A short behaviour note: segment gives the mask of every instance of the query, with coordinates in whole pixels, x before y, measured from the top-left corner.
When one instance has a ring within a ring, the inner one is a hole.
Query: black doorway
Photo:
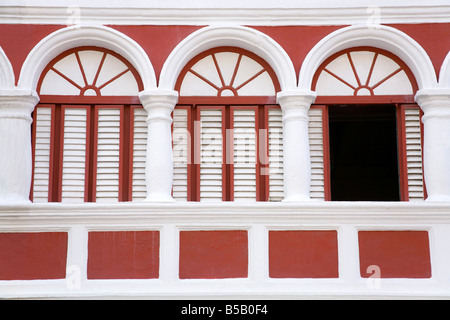
[[[338,105],[329,107],[330,170],[331,190],[331,201],[400,201],[400,189],[398,160],[396,109],[395,105]]]

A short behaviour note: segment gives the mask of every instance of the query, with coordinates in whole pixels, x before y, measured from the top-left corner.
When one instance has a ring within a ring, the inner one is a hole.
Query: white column
[[[36,93],[32,91],[12,90],[0,92],[0,204],[7,204],[30,203],[29,197],[31,185],[32,171],[31,128],[32,119],[31,115],[39,99]]]
[[[422,109],[424,113],[422,120],[424,125],[424,144],[423,148],[424,166],[424,176],[428,194],[427,201],[440,202],[450,202],[450,89],[429,89],[419,91],[416,96],[416,101]]]
[[[172,136],[171,125],[173,120],[171,115],[178,100],[178,94],[176,91],[162,90],[153,90],[141,92],[139,96],[142,104],[148,114],[147,122],[148,128],[147,156],[146,163],[147,202],[169,202],[174,201],[172,197],[173,173]]]
[[[277,100],[281,107],[283,114],[283,129],[284,185],[284,201],[289,202],[306,201],[310,200],[311,165],[308,126],[309,120],[308,112],[316,97],[315,92],[299,90],[297,91],[288,91],[280,92],[277,96]]]

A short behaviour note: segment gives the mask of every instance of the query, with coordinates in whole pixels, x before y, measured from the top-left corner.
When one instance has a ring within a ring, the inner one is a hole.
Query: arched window
[[[175,167],[173,195],[175,199],[189,201],[279,201],[283,198],[282,155],[282,137],[281,108],[276,104],[275,95],[280,89],[275,73],[265,61],[248,51],[231,47],[220,47],[203,52],[187,64],[179,76],[176,89],[181,95],[173,114],[174,158]]]
[[[322,116],[322,130],[324,138],[324,150],[323,157],[325,200],[405,201],[423,200],[425,196],[422,169],[422,140],[421,111],[414,101],[414,96],[418,89],[414,76],[406,64],[396,56],[386,51],[370,47],[360,47],[345,50],[332,55],[318,69],[313,80],[312,89],[317,92],[318,97],[312,110],[316,109]]]
[[[40,96],[40,104],[35,108],[33,130],[33,181],[31,197],[34,202],[104,202],[129,201],[146,198],[145,189],[146,112],[139,103],[138,94],[143,88],[141,79],[134,67],[115,52],[97,47],[80,47],[66,51],[51,61],[41,74],[37,89]]]

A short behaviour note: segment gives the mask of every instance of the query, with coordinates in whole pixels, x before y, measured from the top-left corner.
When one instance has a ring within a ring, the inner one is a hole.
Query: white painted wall
[[[314,1],[300,0],[248,0],[244,1],[236,0],[225,1],[219,0],[194,0],[190,1],[176,0],[132,0],[125,2],[118,0],[98,0],[94,1],[82,0],[75,2],[71,0],[3,0],[0,4],[0,23],[13,23],[62,24],[66,25],[83,24],[99,24],[146,25],[150,24],[163,25],[202,25],[221,24],[258,25],[335,25],[397,23],[450,22],[450,4],[445,0],[432,0],[425,2],[418,0],[406,1],[398,0],[393,1],[385,0],[347,0],[343,1],[321,0]]]
[[[447,299],[450,295],[450,256],[448,249],[450,230],[449,205],[424,203],[329,203],[309,202],[300,208],[297,204],[281,203],[247,204],[222,203],[214,204],[140,204],[101,205],[95,204],[73,205],[47,204],[16,207],[4,207],[0,216],[0,232],[68,232],[68,253],[66,278],[58,280],[0,281],[0,298],[146,298],[155,299],[168,298],[209,299],[213,298],[240,299],[344,298],[357,299],[365,298],[382,299],[404,298],[409,299]],[[140,280],[87,280],[88,231],[137,231],[154,230],[160,231],[160,279]],[[360,274],[358,236],[359,230],[406,230],[429,231],[432,276],[428,279],[363,279]],[[268,234],[269,230],[336,230],[338,235],[339,265],[339,279],[273,279],[269,277]],[[179,232],[185,230],[221,230],[226,229],[248,230],[248,277],[240,279],[180,280],[178,274],[179,250]]]
[[[125,3],[120,0],[80,0],[76,1],[70,0],[3,0],[1,6],[8,6],[12,5],[19,6],[41,6],[45,7],[58,6],[66,6],[77,5],[83,7],[125,7],[130,8],[137,7],[168,8],[314,8],[335,7],[340,8],[370,6],[376,5],[381,6],[393,6],[402,7],[423,6],[424,2],[420,0],[413,0],[406,2],[402,0],[344,0],[340,1],[326,0],[318,0],[314,1],[304,0],[248,0],[244,1],[238,0],[230,0],[226,1],[218,0],[192,0],[188,1],[182,0],[130,0]],[[425,5],[448,5],[448,1],[444,0],[429,0]]]

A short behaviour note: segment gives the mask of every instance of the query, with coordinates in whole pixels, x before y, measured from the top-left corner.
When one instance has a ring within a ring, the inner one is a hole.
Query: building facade
[[[442,0],[434,0],[425,5],[415,0],[408,3],[345,1],[338,5],[322,1],[312,4],[287,1],[281,6],[271,1],[223,4],[198,0],[186,5],[176,1],[150,4],[137,0],[124,5],[102,1],[73,3],[5,0],[0,9],[0,298],[113,298],[132,297],[155,298],[362,298],[446,298],[450,297],[450,69],[450,6]]]

